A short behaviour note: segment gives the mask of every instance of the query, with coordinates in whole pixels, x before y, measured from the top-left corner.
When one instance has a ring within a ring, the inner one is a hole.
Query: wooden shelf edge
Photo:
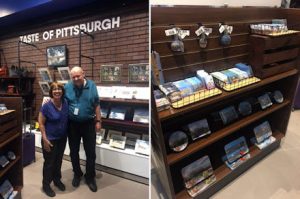
[[[204,138],[200,138],[200,139],[188,145],[186,149],[184,151],[177,153],[172,153],[168,155],[167,156],[167,161],[169,165],[171,165],[196,152],[210,145],[231,134],[237,131],[242,128],[243,128],[260,119],[290,104],[290,100],[286,100],[281,104],[274,104],[273,106],[266,110],[257,112],[236,122],[233,123],[218,131],[214,132],[208,136]]]
[[[279,141],[284,137],[284,134],[278,131],[274,131],[273,135],[276,139],[276,141],[270,145],[266,147],[267,148],[261,150],[259,149],[255,146],[254,145],[249,148],[249,152],[251,156],[249,160],[248,159],[245,163],[249,161],[251,161],[251,159],[253,159],[265,150],[266,150]],[[232,170],[228,168],[224,163],[223,165],[213,171],[216,177],[216,181],[211,187],[217,184],[225,178],[225,177],[235,173],[236,171],[237,170]],[[190,197],[185,189],[176,194],[176,199],[192,199],[192,197]],[[195,197],[198,198],[201,194],[201,193]],[[202,192],[202,193],[206,191],[207,189]],[[243,162],[242,166],[244,164]]]
[[[22,135],[19,135],[21,134],[14,131],[17,131],[16,128],[14,128],[8,132],[3,134],[3,135],[0,136],[0,140],[4,139],[5,140],[1,142],[0,147],[0,148],[4,147],[4,146],[18,137]],[[15,133],[11,133],[14,132],[16,132]]]
[[[20,156],[17,156],[16,159],[11,162],[4,168],[2,168],[4,169],[0,171],[0,178],[3,176],[16,164],[21,158]]]
[[[101,102],[114,102],[118,103],[133,104],[142,104],[147,105],[149,104],[149,100],[135,99],[128,99],[112,98],[100,98],[102,97],[99,98]]]
[[[170,108],[170,109],[162,111],[158,113],[160,121],[164,121],[171,118],[176,117],[183,114],[195,109],[198,109],[203,107],[208,106],[214,103],[217,103],[225,99],[228,99],[235,96],[252,90],[258,87],[264,86],[274,82],[288,77],[294,75],[298,73],[298,69],[292,69],[292,70],[279,74],[273,76],[262,80],[259,82],[255,84],[250,85],[231,92],[222,91],[222,94],[217,96],[206,99],[199,102],[194,103],[188,106],[177,109]]]

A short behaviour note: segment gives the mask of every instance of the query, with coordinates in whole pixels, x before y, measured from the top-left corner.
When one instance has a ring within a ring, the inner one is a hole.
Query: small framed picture
[[[67,81],[71,80],[70,70],[69,67],[59,67],[58,70],[58,72],[61,78],[61,80],[65,80]]]
[[[107,134],[106,140],[109,141],[112,135],[118,135],[122,136],[122,132],[119,131],[109,130]]]
[[[132,146],[134,147],[136,143],[137,138],[138,139],[141,139],[141,136],[137,134],[129,133],[125,133],[126,141],[126,145]]]
[[[129,82],[148,82],[149,80],[149,64],[145,63],[141,63],[139,64],[130,64],[128,65],[129,77]]]
[[[102,82],[121,82],[121,72],[122,64],[117,64],[113,65],[102,65],[100,71],[100,78]]]
[[[46,51],[47,57],[47,62],[49,67],[62,67],[67,65],[67,50],[66,45],[56,45],[58,46],[53,46],[47,47]]]
[[[49,69],[47,68],[39,68],[38,70],[41,76],[42,81],[47,82],[52,82],[52,80]]]
[[[101,145],[103,139],[105,135],[105,129],[101,129],[100,132],[97,132],[96,137],[96,144]]]
[[[125,149],[126,139],[126,137],[125,136],[117,135],[112,135],[110,139],[109,145],[112,147],[121,149]]]
[[[43,105],[51,100],[51,98],[47,96],[45,96],[44,98],[43,96],[42,105]]]
[[[39,84],[41,88],[43,95],[49,95],[50,87],[48,82],[44,81],[39,81]]]
[[[148,141],[141,140],[137,140],[136,143],[135,148],[135,152],[141,154],[146,155],[148,156],[150,152],[150,148],[149,143]]]

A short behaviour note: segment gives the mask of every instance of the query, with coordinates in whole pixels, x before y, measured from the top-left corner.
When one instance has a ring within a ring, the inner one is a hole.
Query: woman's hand
[[[52,143],[46,138],[43,138],[43,146],[45,150],[45,151],[50,152],[51,151],[51,147],[53,147]]]

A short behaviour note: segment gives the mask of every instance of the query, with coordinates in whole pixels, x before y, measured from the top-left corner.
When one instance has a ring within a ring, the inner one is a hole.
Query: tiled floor
[[[98,192],[92,193],[82,179],[80,188],[75,189],[71,184],[72,178],[73,176],[72,167],[69,161],[63,161],[62,172],[62,180],[66,186],[66,191],[64,192],[59,191],[58,189],[54,187],[56,194],[55,198],[60,199],[75,198],[86,199],[100,199],[98,198],[107,199],[143,199],[148,198],[148,192],[149,186],[128,180],[115,176],[102,172],[97,171],[96,175],[96,180],[98,187]],[[38,199],[49,198],[43,193],[41,189],[42,175],[42,170],[43,158],[41,153],[36,153],[36,162],[24,168],[24,187],[22,191],[22,199]]]
[[[252,167],[246,172],[213,196],[212,199],[285,199],[300,199],[300,110],[292,112],[286,138],[282,140],[280,148]],[[157,194],[156,188],[151,187],[152,199],[162,198],[161,194]]]

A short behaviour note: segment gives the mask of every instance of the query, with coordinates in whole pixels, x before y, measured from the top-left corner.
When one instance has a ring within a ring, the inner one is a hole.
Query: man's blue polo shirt
[[[95,116],[95,107],[100,104],[99,99],[99,97],[96,86],[94,82],[90,80],[86,80],[86,84],[83,87],[79,88],[74,85],[72,81],[69,81],[65,86],[65,98],[67,99],[69,107],[69,119],[72,121],[83,122],[94,118]],[[77,115],[73,113],[77,107],[79,111]]]

